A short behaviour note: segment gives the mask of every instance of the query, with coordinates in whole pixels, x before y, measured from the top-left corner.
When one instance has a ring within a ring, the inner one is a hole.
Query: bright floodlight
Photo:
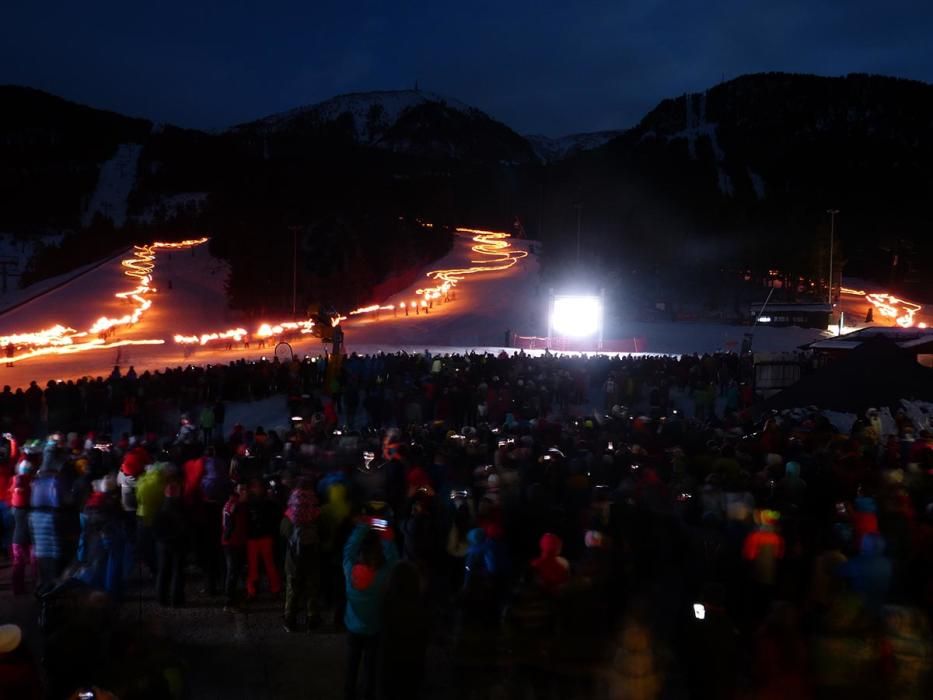
[[[557,334],[572,337],[583,337],[595,335],[600,329],[602,318],[602,305],[600,297],[594,296],[556,296],[554,300],[551,321],[552,328]]]

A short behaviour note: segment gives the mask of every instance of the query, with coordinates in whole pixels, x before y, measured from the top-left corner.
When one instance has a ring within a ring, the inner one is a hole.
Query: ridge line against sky
[[[743,74],[775,71],[837,76],[855,71],[933,82],[933,3],[892,0],[882,5],[872,0],[724,0],[714,5],[698,0],[583,1],[575,4],[552,2],[411,2],[392,7],[364,0],[354,4],[284,0],[263,3],[227,0],[188,2],[170,0],[146,5],[102,0],[84,5],[63,2],[25,3],[8,8],[0,35],[0,83],[26,84],[83,104],[184,127],[218,129],[320,102],[343,93],[419,87],[476,107],[519,132],[552,135],[632,127],[662,99],[703,90]]]

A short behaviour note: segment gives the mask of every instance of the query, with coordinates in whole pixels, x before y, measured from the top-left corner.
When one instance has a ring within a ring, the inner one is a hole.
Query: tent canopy
[[[871,407],[899,407],[901,399],[933,400],[933,371],[918,364],[914,355],[898,347],[891,339],[871,338],[831,363],[770,398],[764,405],[765,409],[795,408],[813,405],[823,409],[860,413]]]

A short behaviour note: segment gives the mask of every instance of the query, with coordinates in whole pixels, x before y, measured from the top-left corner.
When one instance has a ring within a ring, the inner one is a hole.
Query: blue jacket
[[[344,548],[343,563],[346,585],[347,604],[344,620],[345,626],[349,632],[362,635],[375,635],[381,632],[383,599],[391,570],[399,558],[396,546],[391,540],[382,540],[382,547],[386,563],[375,574],[374,581],[363,590],[355,588],[352,581],[352,570],[357,561],[361,543],[368,529],[366,525],[360,524],[355,527]]]
[[[57,513],[37,510],[29,512],[29,524],[30,532],[34,545],[35,557],[40,558],[47,558],[58,559],[62,557],[61,539],[59,533],[59,518]]]
[[[230,493],[230,481],[226,471],[216,457],[205,457],[204,462],[204,471],[201,482],[201,486],[202,492],[206,501],[213,502],[223,505],[226,501]]]
[[[859,555],[849,560],[842,568],[842,574],[849,579],[852,590],[861,597],[867,609],[873,613],[879,613],[886,601],[892,575],[892,565],[889,559],[883,555],[885,543],[881,536],[873,533],[863,535]]]

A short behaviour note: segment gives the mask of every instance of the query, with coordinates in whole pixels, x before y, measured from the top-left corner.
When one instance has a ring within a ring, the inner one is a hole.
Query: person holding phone
[[[345,682],[345,697],[349,700],[356,700],[361,666],[363,673],[362,683],[363,697],[369,700],[376,696],[376,659],[382,625],[384,600],[390,572],[398,560],[398,552],[392,530],[384,519],[364,519],[357,524],[344,549],[343,566],[346,579],[347,604],[344,621],[348,634],[348,657]]]

